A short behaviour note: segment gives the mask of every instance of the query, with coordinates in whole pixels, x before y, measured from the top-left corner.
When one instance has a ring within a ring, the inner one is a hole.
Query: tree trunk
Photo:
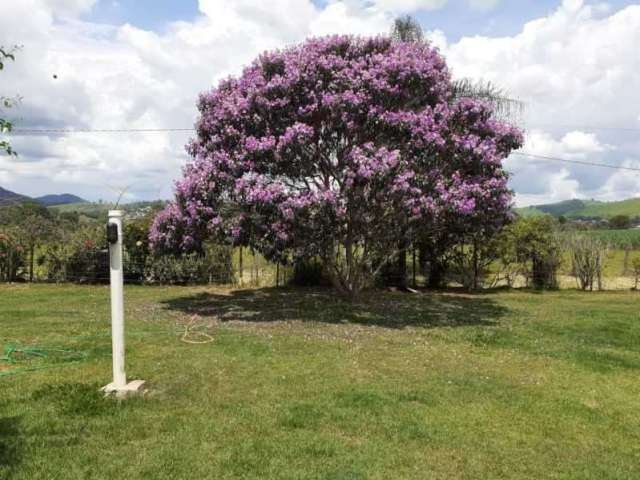
[[[622,275],[624,276],[628,274],[629,270],[629,264],[630,248],[626,246],[625,251],[623,269]]]
[[[478,261],[479,263],[478,254],[478,249],[477,240],[474,239],[473,244],[473,254],[472,258],[473,266],[473,270],[472,289],[477,291],[478,287],[479,268]]]
[[[429,262],[429,273],[428,280],[427,284],[428,288],[435,289],[441,289],[444,285],[446,271],[446,267],[440,260],[436,258],[432,258]]]
[[[395,271],[396,280],[395,282],[397,287],[402,288],[407,288],[407,242],[406,238],[403,236],[398,245],[399,249],[396,265],[396,273]]]
[[[34,257],[35,245],[32,244],[30,247],[30,271],[29,280],[32,284],[34,277]]]
[[[417,288],[416,271],[416,250],[414,246],[412,249],[412,284],[413,288]]]
[[[256,254],[254,250],[252,249],[251,254],[252,252],[252,276],[251,274],[252,281],[252,285],[257,286],[258,284],[258,269],[257,265]]]

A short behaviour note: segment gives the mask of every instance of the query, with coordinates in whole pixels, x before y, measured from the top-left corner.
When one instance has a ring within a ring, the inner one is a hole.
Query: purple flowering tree
[[[352,297],[369,285],[376,271],[397,254],[399,235],[412,239],[455,218],[460,222],[503,218],[512,200],[501,161],[523,141],[520,131],[495,119],[490,104],[468,99],[455,100],[449,70],[437,50],[424,43],[394,41],[390,39],[336,36],[308,40],[299,46],[263,54],[237,78],[229,78],[200,97],[197,136],[187,148],[193,159],[184,170],[184,178],[177,182],[175,201],[157,216],[149,236],[156,250],[187,251],[199,249],[203,240],[211,238],[251,246],[272,259],[320,256],[337,290]]]

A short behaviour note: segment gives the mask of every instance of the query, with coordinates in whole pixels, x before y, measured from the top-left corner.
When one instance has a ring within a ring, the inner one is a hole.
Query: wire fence
[[[125,253],[123,257],[123,271],[125,284],[138,285],[170,284],[182,285],[213,284],[252,287],[282,286],[290,283],[294,276],[294,265],[278,263],[267,261],[263,256],[248,248],[233,248],[224,255],[216,257],[204,255],[178,256],[147,256],[139,257]],[[62,283],[67,282],[85,284],[98,283],[108,283],[110,279],[109,249],[95,249],[69,258],[59,258],[36,254],[32,276],[28,259],[15,274],[13,281],[26,281],[30,279],[36,283]]]

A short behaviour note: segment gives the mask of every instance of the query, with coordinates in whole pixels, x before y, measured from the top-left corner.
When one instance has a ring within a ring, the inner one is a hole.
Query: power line
[[[183,132],[194,132],[196,128],[132,128],[110,129],[98,129],[86,128],[82,129],[70,128],[13,128],[11,133],[20,134],[44,134],[42,135],[57,134],[66,135],[70,134],[95,133],[103,134],[126,133],[160,133]],[[640,128],[609,126],[586,125],[558,124],[533,122],[528,125],[534,126],[564,128],[573,128],[583,130],[625,131],[626,132],[640,132]]]
[[[566,159],[541,155],[532,154],[525,152],[512,152],[513,155],[516,155],[545,160],[555,161],[594,167],[600,167],[621,170],[625,170],[629,171],[640,172],[640,168],[628,167],[599,163],[595,163],[577,160]]]
[[[541,123],[533,122],[528,124],[532,126],[546,127],[569,128],[573,128],[583,130],[594,130],[615,131],[640,132],[640,128],[626,127],[605,126],[589,125],[581,125],[561,124]]]
[[[195,128],[151,128],[129,129],[57,129],[17,128],[13,128],[11,132],[13,133],[30,134],[41,134],[45,135],[50,134],[61,134],[65,135],[69,134],[86,133],[156,133],[179,132],[194,132]]]

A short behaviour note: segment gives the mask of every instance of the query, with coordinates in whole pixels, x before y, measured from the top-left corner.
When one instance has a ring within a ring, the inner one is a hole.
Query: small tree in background
[[[627,215],[616,215],[609,220],[609,224],[610,228],[615,229],[627,229],[631,227],[631,218]]]
[[[38,203],[32,202],[28,202],[10,208],[15,209],[15,216],[18,220],[17,227],[17,234],[22,244],[27,250],[29,261],[29,281],[32,283],[35,277],[34,273],[35,265],[35,254],[36,248],[46,240],[52,233],[54,227],[53,218],[51,214],[47,208]]]
[[[458,280],[467,290],[476,290],[482,287],[490,265],[497,257],[497,251],[493,242],[485,238],[480,234],[468,236],[464,241],[456,245],[452,250],[451,257],[454,268],[458,276]]]
[[[638,290],[639,285],[640,281],[640,257],[635,257],[632,261],[631,263],[634,275],[634,279],[635,281],[634,286],[634,290]]]
[[[10,49],[0,46],[0,71],[4,69],[7,60],[15,61],[15,56],[14,54],[17,47]],[[11,108],[16,104],[18,100],[17,98],[7,97],[0,95],[0,115],[3,110]],[[0,135],[1,135],[11,132],[13,125],[11,121],[4,118],[0,117]],[[10,155],[15,154],[15,152],[12,148],[8,140],[0,139],[0,150]]]
[[[602,274],[604,265],[608,251],[608,244],[595,237],[587,236],[575,236],[569,241],[569,246],[571,254],[573,272],[576,278],[579,289],[593,291],[595,282],[597,285],[598,289],[602,290]]]
[[[540,216],[536,217],[520,218],[505,228],[496,239],[496,246],[503,269],[509,273],[511,282],[515,274],[524,273],[529,284],[536,288],[558,288],[557,271],[561,262],[561,243],[557,235],[557,222],[552,216]]]
[[[25,252],[17,237],[13,228],[7,227],[3,227],[0,233],[0,281],[5,282],[13,282],[20,278],[24,268],[24,256]]]
[[[409,15],[408,15],[395,19],[391,31],[391,36],[395,41],[404,42],[422,42],[424,39],[424,35],[422,27],[416,19]]]

